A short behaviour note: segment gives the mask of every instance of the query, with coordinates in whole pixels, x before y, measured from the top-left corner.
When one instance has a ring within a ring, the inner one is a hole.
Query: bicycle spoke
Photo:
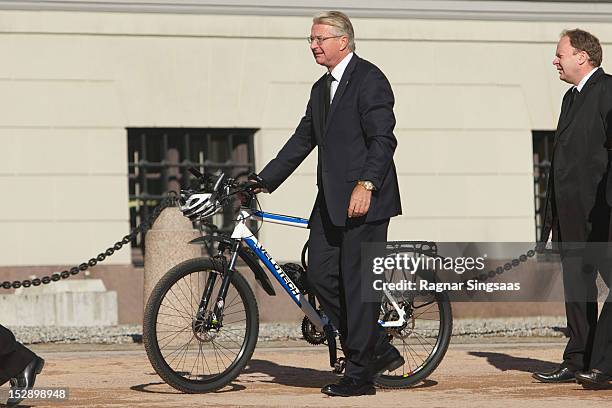
[[[212,371],[211,371],[206,358],[205,357],[203,351],[202,353],[202,359],[203,363],[205,363],[207,367],[209,373],[212,375]],[[200,351],[202,348],[202,343],[200,343],[199,345],[200,347]]]
[[[183,363],[181,372],[185,372],[184,366],[187,358],[187,354],[189,349],[189,345],[190,345],[192,340],[190,340],[186,345],[183,355],[183,359],[182,357]],[[179,358],[179,366],[180,364],[181,358],[180,360]],[[193,340],[193,337],[192,338]]]
[[[190,316],[191,313],[189,311],[178,297],[174,291],[174,286],[179,286],[179,288],[182,292],[181,286],[179,283],[178,285],[174,285],[170,290],[170,294],[171,292],[180,306],[187,316]]]
[[[190,329],[189,325],[188,327],[185,327],[184,329],[177,332],[176,333],[169,342],[168,342],[163,346],[164,347],[160,346],[160,350],[164,348],[171,343],[172,343],[172,341],[182,333],[183,333],[188,329]],[[173,335],[169,335],[161,339],[158,339],[158,344],[163,340]]]
[[[181,353],[184,348],[189,344],[189,342],[186,344],[184,344],[178,348],[173,351],[169,354],[165,356],[166,358],[175,353],[178,352],[178,354],[167,364],[169,365],[173,364],[172,363],[176,358],[177,357],[182,355]],[[193,336],[192,337],[193,339]],[[191,339],[190,340],[191,342]],[[180,360],[179,361],[180,363]]]
[[[240,347],[242,344],[238,342],[232,338],[231,339],[231,335],[238,337],[234,334],[232,334],[228,332],[226,332],[227,337],[228,335],[228,340],[236,344]],[[219,345],[218,343],[217,345]]]
[[[232,299],[228,302],[225,302],[225,309],[232,307],[235,304],[233,303],[238,297],[239,299],[239,295],[237,292]]]
[[[193,312],[197,309],[194,308],[194,303],[193,299],[194,295],[193,294],[193,290],[190,289],[192,288],[191,273],[189,276],[189,286],[190,292],[191,310],[192,314],[196,314]]]
[[[211,343],[214,350],[216,363],[217,364],[217,368],[218,372],[222,372],[221,371],[219,367],[219,360],[218,362],[216,347],[214,341],[212,342]]]
[[[431,344],[431,343],[427,341],[427,339],[415,333],[415,339],[419,342],[420,346],[424,349],[427,354],[432,353],[430,352],[434,350],[435,344]],[[423,343],[425,343],[430,346],[432,346],[430,348],[426,347]],[[419,338],[423,339],[423,341],[422,342]]]
[[[190,324],[185,326],[181,326],[173,325],[168,323],[162,322],[158,322],[158,326],[160,325],[172,327],[179,328],[183,328],[192,326]],[[157,331],[158,332],[160,332],[159,328]]]
[[[171,305],[162,304],[160,307],[162,306],[175,310],[179,316],[183,318],[188,320],[192,318],[191,317],[189,313],[183,308],[183,310],[179,310],[170,300],[169,297],[167,297],[163,299],[168,301],[167,302]],[[175,297],[176,299],[176,295],[174,295]]]
[[[417,370],[416,369],[420,366],[419,365],[416,361],[413,354],[412,355],[411,349],[410,347],[406,347],[406,349],[408,352],[414,364],[414,368],[410,370],[413,372]]]
[[[245,310],[246,309],[240,309],[242,310],[235,311],[228,313],[223,312],[225,313],[223,313],[224,317],[228,317],[227,316],[243,312],[244,314]],[[224,320],[225,322],[225,319]]]
[[[220,356],[220,357],[223,356],[230,362],[230,366],[233,361],[233,359],[231,359],[223,352],[222,348],[228,350],[230,349],[228,349],[219,344],[216,344],[218,348]],[[214,341],[213,342],[214,344]],[[236,354],[237,356],[237,353]]]
[[[194,370],[194,368],[197,368],[196,365],[198,363],[199,359],[199,357],[201,349],[201,345],[199,342],[198,347],[198,354],[194,360],[194,362],[192,368],[190,372],[190,377],[193,376]]]

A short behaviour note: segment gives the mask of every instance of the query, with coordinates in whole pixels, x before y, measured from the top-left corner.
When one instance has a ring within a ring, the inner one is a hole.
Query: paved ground
[[[558,341],[537,340],[507,343],[508,339],[481,339],[476,342],[454,343],[440,366],[426,382],[407,390],[379,391],[376,396],[352,398],[331,398],[319,393],[320,386],[335,379],[326,366],[326,351],[321,347],[295,347],[304,343],[276,344],[260,344],[249,366],[233,385],[219,392],[200,395],[180,394],[162,382],[152,369],[141,345],[54,345],[33,347],[48,361],[44,371],[37,382],[37,386],[70,387],[70,399],[62,403],[34,402],[29,406],[42,407],[157,407],[248,406],[377,407],[549,407],[570,406],[611,407],[612,391],[586,391],[575,384],[547,385],[534,382],[530,376],[530,372],[551,367],[560,357],[563,345]]]

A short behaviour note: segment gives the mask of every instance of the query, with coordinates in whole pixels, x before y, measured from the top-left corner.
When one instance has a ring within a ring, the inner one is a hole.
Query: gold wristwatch
[[[374,185],[371,181],[367,180],[360,180],[356,183],[359,185],[363,187],[368,191],[373,191],[376,189]]]

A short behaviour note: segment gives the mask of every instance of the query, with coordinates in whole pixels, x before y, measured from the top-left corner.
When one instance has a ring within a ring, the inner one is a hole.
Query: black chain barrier
[[[508,262],[503,265],[498,266],[496,269],[485,272],[479,274],[477,278],[480,282],[484,282],[489,279],[496,277],[512,269],[518,267],[522,263],[526,262],[530,258],[534,257],[538,250],[539,246],[537,244],[536,247],[519,256],[518,258],[515,258]],[[463,284],[467,284],[467,280],[464,280]]]
[[[31,286],[38,286],[42,284],[47,284],[68,278],[97,265],[100,262],[111,256],[117,251],[137,238],[138,234],[146,232],[152,225],[159,215],[165,208],[175,206],[177,201],[176,193],[170,192],[153,211],[148,219],[136,227],[127,235],[103,252],[85,262],[66,270],[54,273],[49,276],[45,276],[41,278],[29,279],[21,281],[5,281],[0,284],[0,288],[7,289],[17,289],[21,287],[27,288]],[[478,280],[482,282],[502,274],[518,266],[522,263],[535,256],[538,249],[538,245],[534,249],[530,250],[516,258],[495,269],[478,275]]]
[[[17,289],[21,287],[27,288],[31,286],[38,286],[42,284],[47,284],[68,278],[79,273],[95,266],[118,251],[124,246],[135,240],[140,233],[145,233],[152,225],[159,215],[165,208],[175,206],[177,201],[176,193],[170,192],[167,197],[163,198],[160,203],[153,211],[149,218],[132,230],[132,231],[103,252],[85,262],[64,271],[54,273],[49,276],[45,276],[41,278],[29,279],[21,281],[5,281],[0,284],[0,287],[4,289]]]

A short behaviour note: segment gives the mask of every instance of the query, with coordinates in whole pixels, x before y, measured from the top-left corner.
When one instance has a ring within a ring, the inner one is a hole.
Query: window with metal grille
[[[187,170],[192,166],[202,171],[214,173],[222,171],[229,177],[245,177],[254,170],[254,154],[253,137],[257,129],[231,128],[128,128],[128,164],[130,223],[133,228],[147,218],[168,191],[177,191],[190,187],[194,177]],[[223,231],[232,227],[233,213],[230,209],[212,220]],[[144,237],[139,236],[136,242],[132,244],[134,248],[132,255],[133,263],[141,264],[144,250]]]
[[[539,239],[540,231],[543,223],[545,199],[546,195],[548,179],[551,163],[553,147],[553,143],[555,131],[548,131],[532,130],[533,152],[534,174],[534,193],[536,239]]]

